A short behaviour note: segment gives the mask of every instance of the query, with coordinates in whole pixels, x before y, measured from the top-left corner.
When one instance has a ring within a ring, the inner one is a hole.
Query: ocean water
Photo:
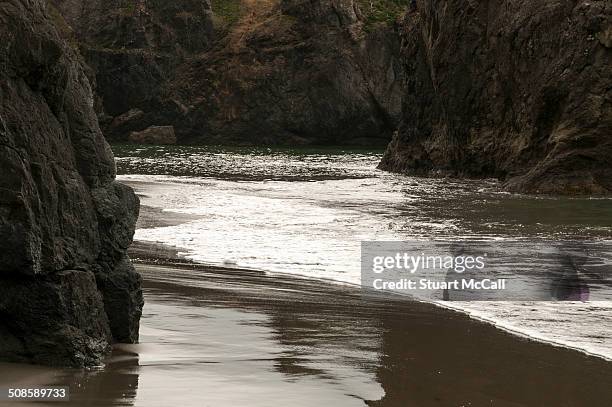
[[[131,184],[141,196],[142,204],[178,221],[139,229],[134,238],[139,241],[159,243],[175,247],[184,257],[200,263],[253,269],[351,284],[360,284],[360,242],[373,240],[394,241],[449,239],[460,241],[491,241],[560,242],[580,240],[593,242],[603,248],[610,247],[612,232],[612,199],[537,197],[505,193],[493,180],[461,180],[420,178],[386,173],[375,169],[381,157],[381,151],[326,149],[286,149],[115,145],[113,149],[116,155],[120,181]],[[503,301],[439,302],[441,306],[451,307],[520,335],[572,348],[612,360],[612,301],[603,296],[603,300],[584,302]],[[609,280],[604,279],[599,288],[603,291],[610,289]]]

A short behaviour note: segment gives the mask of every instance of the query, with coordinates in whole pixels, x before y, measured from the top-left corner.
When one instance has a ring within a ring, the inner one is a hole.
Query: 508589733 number
[[[0,400],[68,400],[69,396],[69,387],[45,387],[43,388],[8,388],[0,392]]]

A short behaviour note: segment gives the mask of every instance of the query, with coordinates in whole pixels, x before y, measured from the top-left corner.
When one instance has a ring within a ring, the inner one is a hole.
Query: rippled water
[[[464,240],[516,239],[557,241],[577,239],[595,240],[607,245],[612,234],[612,201],[604,199],[580,199],[536,197],[509,194],[500,190],[495,182],[417,178],[385,173],[375,169],[382,153],[369,151],[253,149],[247,148],[114,146],[120,179],[135,187],[145,206],[164,212],[161,217],[175,220],[160,224],[153,219],[136,232],[136,240],[161,243],[177,247],[185,257],[202,263],[235,266],[359,284],[360,242],[364,240],[399,240],[445,238]],[[454,307],[517,333],[576,348],[612,359],[612,304],[609,300],[595,303],[493,302],[450,303]]]

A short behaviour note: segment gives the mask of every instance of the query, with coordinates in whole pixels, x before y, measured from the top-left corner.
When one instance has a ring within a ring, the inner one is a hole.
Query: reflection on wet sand
[[[270,277],[261,273],[184,265],[166,266],[138,265],[145,279],[147,303],[142,324],[142,344],[118,347],[104,369],[85,371],[54,371],[48,383],[71,385],[72,401],[66,405],[201,406],[490,406],[612,406],[612,364],[577,352],[518,338],[459,314],[432,306],[318,281],[279,276]]]

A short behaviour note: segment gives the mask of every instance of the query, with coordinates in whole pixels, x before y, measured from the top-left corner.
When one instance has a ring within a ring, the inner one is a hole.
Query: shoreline
[[[294,274],[241,268],[222,265],[214,265],[195,262],[179,255],[179,249],[170,247],[162,244],[140,241],[135,241],[130,250],[130,255],[138,256],[133,260],[135,265],[163,265],[173,267],[185,267],[191,269],[218,269],[241,273],[255,273],[268,276],[271,278],[278,277],[285,279],[299,279],[358,290],[363,289],[360,285],[329,279]],[[557,341],[521,331],[519,328],[513,328],[511,323],[504,323],[493,318],[480,316],[468,310],[459,307],[450,302],[444,302],[440,301],[430,302],[393,292],[381,292],[371,291],[377,295],[386,296],[410,303],[421,303],[431,305],[444,311],[466,316],[475,321],[486,324],[513,336],[552,346],[577,352],[584,355],[597,358],[607,362],[612,362],[612,358],[600,353],[592,352],[586,349],[574,346],[565,342]]]

